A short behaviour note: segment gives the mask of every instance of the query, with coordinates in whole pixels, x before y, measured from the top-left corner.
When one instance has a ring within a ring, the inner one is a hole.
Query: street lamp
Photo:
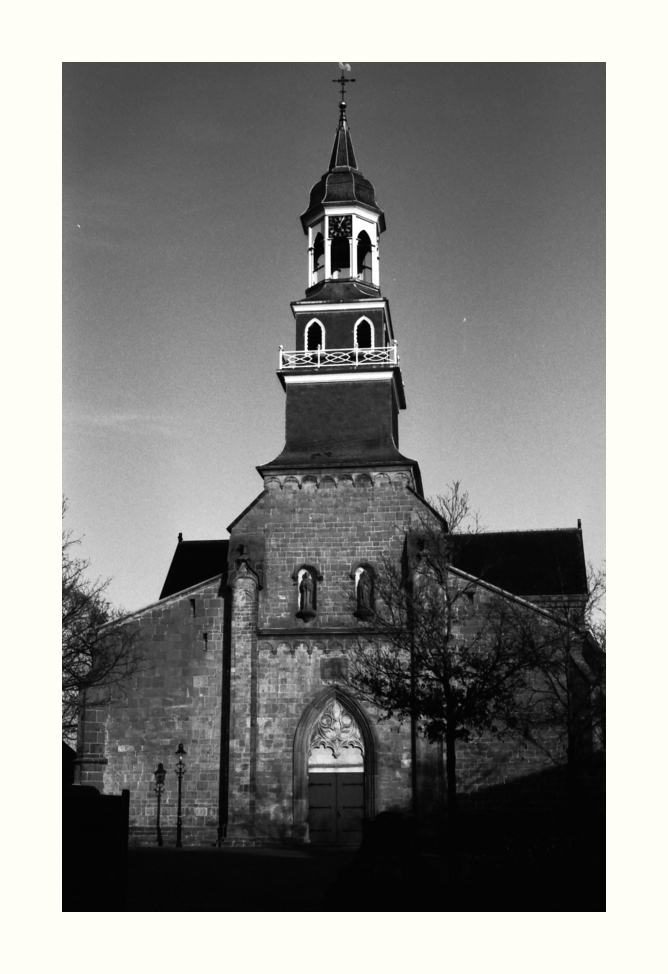
[[[178,763],[176,769],[176,773],[178,777],[178,793],[177,816],[177,825],[176,848],[182,848],[182,843],[181,839],[182,825],[181,813],[182,805],[182,778],[185,772],[185,767],[183,761],[184,756],[186,756],[186,752],[183,747],[183,743],[180,743],[176,752],[178,759]]]
[[[159,763],[154,775],[156,780],[155,787],[155,791],[157,795],[157,844],[161,847],[163,846],[163,842],[160,823],[161,797],[164,787],[166,772],[162,763]]]

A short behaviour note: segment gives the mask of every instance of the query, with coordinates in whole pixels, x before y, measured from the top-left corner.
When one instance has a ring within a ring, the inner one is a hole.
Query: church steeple
[[[399,453],[398,412],[406,406],[396,341],[388,301],[380,293],[379,237],[386,227],[384,215],[376,201],[374,187],[358,168],[346,112],[344,99],[339,104],[340,115],[329,167],[311,191],[308,209],[300,217],[308,242],[308,274],[305,298],[291,303],[297,326],[295,351],[280,350],[278,376],[286,392],[286,444],[279,457],[258,469],[266,482],[282,475],[341,474],[396,475],[403,470],[407,482],[421,493],[422,488],[418,464]]]
[[[330,172],[336,168],[343,167],[357,169],[357,165],[349,127],[346,115],[346,105],[345,101],[341,101],[339,105],[340,113],[339,125],[337,131],[329,166]]]
[[[309,265],[307,295],[310,289],[330,280],[360,281],[379,290],[379,236],[386,228],[384,213],[377,204],[373,185],[358,168],[346,113],[346,102],[340,101],[340,117],[328,169],[311,190],[308,209],[301,215],[302,226],[308,237]]]

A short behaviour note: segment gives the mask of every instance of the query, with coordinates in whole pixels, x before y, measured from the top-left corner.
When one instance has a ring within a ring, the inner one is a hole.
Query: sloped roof
[[[340,118],[329,165],[330,172],[336,168],[343,167],[358,169],[357,164],[345,110],[345,102],[340,102]]]
[[[357,381],[353,366],[348,373],[355,381],[344,383],[345,376],[333,374],[331,382],[319,383],[316,375],[303,373],[304,382],[287,386],[286,421],[286,438],[284,447],[276,458],[257,468],[262,473],[275,469],[320,470],[329,467],[359,469],[394,467],[409,467],[413,469],[418,487],[422,491],[418,463],[403,455],[396,446],[394,436],[393,390],[389,382]],[[379,378],[394,379],[389,370],[379,370]],[[400,397],[403,391],[398,381],[394,387]]]
[[[180,541],[177,546],[164,584],[159,599],[163,599],[224,572],[227,570],[228,540],[204,540],[202,541]]]
[[[461,570],[518,596],[583,595],[587,593],[586,568],[581,530],[575,528],[453,535],[454,548],[453,565]]]
[[[542,530],[453,535],[453,566],[517,596],[587,595],[586,569],[581,531],[577,529]],[[225,540],[181,541],[177,546],[160,596],[161,600],[226,571],[229,541]]]
[[[300,304],[310,305],[314,300],[330,303],[379,298],[381,290],[377,286],[363,281],[342,279],[326,280],[319,282],[306,290],[306,298],[301,301],[292,302],[292,306],[295,311],[300,311]]]
[[[417,466],[416,462],[400,453],[392,443],[384,442],[368,442],[363,435],[354,430],[345,430],[346,435],[334,440],[329,440],[320,450],[321,444],[306,445],[304,449],[290,449],[287,445],[275,459],[265,464],[258,466],[257,470],[266,470],[288,467],[318,469],[328,466],[342,466],[358,468],[394,466]]]

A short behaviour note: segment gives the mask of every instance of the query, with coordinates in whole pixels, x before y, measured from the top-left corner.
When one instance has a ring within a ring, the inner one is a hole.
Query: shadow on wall
[[[574,768],[557,766],[522,776],[504,784],[493,786],[459,796],[460,822],[460,841],[464,850],[474,855],[482,851],[500,853],[507,849],[509,844],[519,848],[568,836],[592,842],[604,827],[605,805],[605,761],[603,755],[598,755]]]
[[[603,758],[596,758],[573,774],[565,768],[549,769],[460,798],[458,849],[461,857],[462,881],[454,897],[449,883],[445,834],[445,810],[425,816],[419,834],[411,817],[397,810],[380,813],[373,822],[365,822],[363,843],[351,864],[343,869],[324,897],[321,909],[333,909],[345,896],[346,908],[355,911],[536,911],[605,911],[605,807]]]

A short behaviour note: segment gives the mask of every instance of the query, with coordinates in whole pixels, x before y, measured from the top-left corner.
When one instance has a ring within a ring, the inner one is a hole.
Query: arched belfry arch
[[[296,730],[293,748],[293,807],[295,834],[299,833],[308,820],[309,800],[309,747],[312,734],[319,716],[334,699],[351,714],[358,725],[364,746],[364,808],[365,818],[372,819],[375,815],[376,789],[378,769],[378,737],[374,726],[361,704],[345,690],[338,686],[330,686],[323,689],[305,709]]]

